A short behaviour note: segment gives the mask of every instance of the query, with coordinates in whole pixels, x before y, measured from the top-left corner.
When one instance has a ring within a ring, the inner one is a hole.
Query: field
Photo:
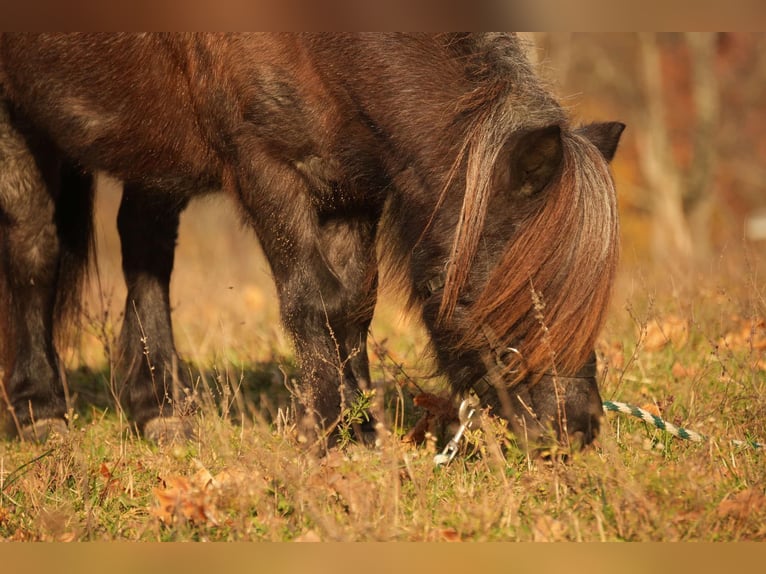
[[[528,458],[493,420],[484,420],[483,430],[471,432],[451,466],[434,469],[433,456],[446,440],[444,431],[416,446],[401,439],[425,413],[412,402],[417,393],[446,394],[445,381],[431,377],[424,335],[416,322],[400,314],[394,294],[385,292],[373,326],[372,364],[385,419],[378,448],[370,449],[351,443],[320,458],[308,454],[291,436],[289,386],[298,376],[289,344],[279,326],[273,287],[253,236],[236,225],[233,209],[220,198],[202,199],[184,215],[172,291],[177,343],[193,370],[203,402],[195,441],[162,449],[136,437],[113,399],[109,356],[121,318],[123,295],[114,220],[118,196],[113,182],[103,181],[98,206],[99,273],[87,294],[87,315],[80,343],[65,353],[73,408],[70,434],[40,444],[0,441],[0,540],[25,541],[741,541],[766,539],[765,453],[733,441],[766,440],[766,304],[761,262],[739,246],[724,254],[703,274],[685,283],[636,264],[623,268],[599,347],[602,398],[639,405],[671,422],[712,437],[701,443],[680,440],[633,417],[607,413],[597,445],[564,461]]]

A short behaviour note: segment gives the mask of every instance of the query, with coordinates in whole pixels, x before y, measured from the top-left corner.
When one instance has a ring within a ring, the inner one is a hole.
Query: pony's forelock
[[[563,374],[576,372],[591,353],[606,312],[618,258],[618,222],[614,186],[605,160],[595,148],[582,137],[569,132],[563,136],[563,164],[558,178],[543,192],[548,195],[537,212],[522,224],[507,246],[469,313],[469,329],[458,345],[460,351],[486,349],[487,341],[484,331],[488,326],[503,345],[518,348],[521,352],[520,359],[531,374],[554,370]]]
[[[511,97],[497,97],[498,87],[493,87],[488,90],[495,93],[496,101],[482,112],[478,113],[452,169],[451,174],[461,165],[465,165],[464,192],[459,218],[456,227],[449,258],[443,296],[439,311],[439,322],[448,322],[454,313],[460,294],[467,281],[483,231],[490,199],[493,192],[493,176],[509,136],[520,131],[533,129],[564,121],[562,112],[558,105],[544,93],[539,92],[533,100],[537,105],[532,109],[521,103],[528,98]],[[446,183],[448,187],[454,182],[451,176]]]

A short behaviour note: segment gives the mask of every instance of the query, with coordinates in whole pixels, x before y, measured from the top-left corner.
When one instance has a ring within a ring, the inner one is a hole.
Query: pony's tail
[[[79,166],[64,159],[60,172],[60,187],[56,203],[56,219],[60,250],[57,291],[54,312],[54,337],[59,349],[63,349],[79,329],[82,307],[82,296],[95,250],[94,213],[95,180],[92,172],[85,171]]]

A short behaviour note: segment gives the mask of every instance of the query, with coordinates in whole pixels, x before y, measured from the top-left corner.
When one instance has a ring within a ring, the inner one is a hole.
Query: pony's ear
[[[509,170],[500,176],[504,179],[499,183],[512,192],[524,196],[531,196],[541,191],[548,184],[561,164],[563,156],[563,146],[561,138],[561,128],[557,124],[526,132],[514,138],[510,145],[508,161]]]
[[[626,126],[620,122],[603,122],[599,123],[594,123],[580,127],[575,132],[587,138],[601,153],[607,162],[611,162],[614,156],[622,133]]]

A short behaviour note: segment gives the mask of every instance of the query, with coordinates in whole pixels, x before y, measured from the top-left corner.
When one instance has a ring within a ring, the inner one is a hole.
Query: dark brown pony
[[[17,430],[30,436],[58,424],[66,408],[52,333],[62,326],[88,253],[92,197],[90,172],[104,170],[126,182],[118,220],[128,292],[118,368],[126,389],[124,399],[138,430],[155,437],[178,418],[180,370],[171,332],[168,293],[179,215],[191,198],[214,188],[233,195],[263,246],[277,286],[284,325],[292,335],[303,373],[300,397],[313,424],[330,429],[354,394],[370,385],[366,338],[376,300],[379,253],[422,313],[439,367],[458,394],[474,388],[484,402],[506,417],[519,438],[535,440],[547,429],[588,443],[598,430],[601,404],[595,380],[593,347],[605,311],[618,257],[616,196],[608,168],[624,126],[616,123],[571,127],[562,108],[538,81],[516,36],[503,34],[404,35],[143,34],[45,35],[5,34],[0,41],[0,75],[5,101],[0,120],[0,206],[8,357],[3,392]]]

